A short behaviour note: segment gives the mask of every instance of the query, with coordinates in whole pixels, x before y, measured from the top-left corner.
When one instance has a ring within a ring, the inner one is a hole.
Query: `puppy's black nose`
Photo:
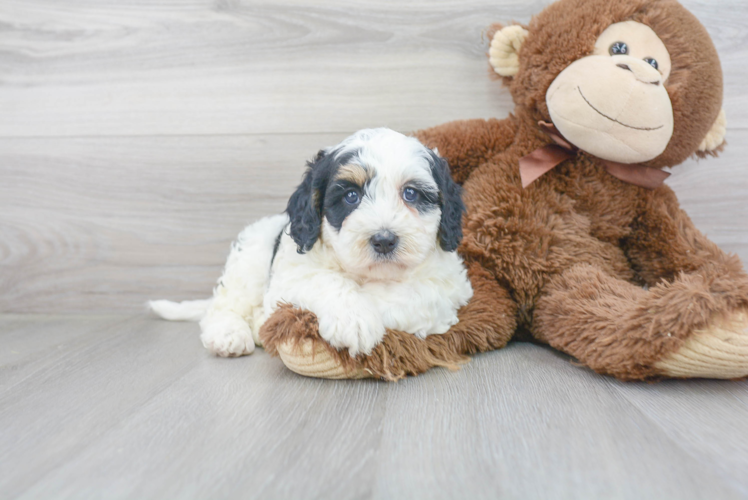
[[[374,235],[369,239],[372,246],[377,253],[385,255],[395,250],[399,241],[399,237],[390,231],[384,231]]]

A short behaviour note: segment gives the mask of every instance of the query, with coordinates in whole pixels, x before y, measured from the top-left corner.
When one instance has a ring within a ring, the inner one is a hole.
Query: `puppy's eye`
[[[658,69],[658,64],[656,60],[652,58],[645,58],[644,61],[651,65],[654,69]]]
[[[623,55],[628,54],[629,50],[627,44],[623,42],[616,42],[611,45],[609,51],[610,55]]]
[[[354,190],[350,190],[345,193],[344,198],[345,202],[351,205],[354,205],[358,203],[360,199],[358,193]]]
[[[418,193],[415,189],[408,187],[403,190],[402,198],[407,202],[412,203],[416,201],[418,197]]]

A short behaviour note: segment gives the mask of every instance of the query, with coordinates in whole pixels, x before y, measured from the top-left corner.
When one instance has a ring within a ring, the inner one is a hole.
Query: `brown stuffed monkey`
[[[379,377],[391,380],[422,372],[433,366],[458,366],[471,353],[501,348],[512,338],[537,340],[569,354],[597,372],[628,380],[673,377],[738,378],[748,376],[748,278],[737,256],[726,254],[697,230],[664,180],[663,167],[674,167],[690,157],[716,155],[724,145],[725,117],[722,108],[722,74],[717,53],[704,27],[675,0],[559,0],[534,17],[528,26],[494,28],[489,61],[511,91],[516,108],[509,118],[452,122],[415,134],[449,161],[454,179],[463,185],[467,209],[461,251],[474,288],[474,299],[459,312],[460,322],[445,334],[420,338],[391,330],[370,355],[354,358],[329,346],[318,336],[314,314],[287,306],[279,309],[265,324],[259,334],[267,351],[279,354],[289,368],[306,375],[334,378]]]

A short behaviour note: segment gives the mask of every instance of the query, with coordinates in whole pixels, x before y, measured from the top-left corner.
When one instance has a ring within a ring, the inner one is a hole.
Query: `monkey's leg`
[[[668,377],[738,378],[748,376],[748,309],[744,292],[735,282],[731,273],[718,265],[708,266],[693,274],[680,274],[671,282],[663,282],[647,290],[610,276],[589,264],[575,266],[555,277],[545,286],[534,313],[533,332],[538,338],[571,355],[597,372],[626,380]]]
[[[397,380],[406,376],[419,374],[435,366],[441,366],[455,369],[469,359],[465,355],[504,347],[512,336],[516,326],[516,305],[509,295],[489,274],[476,263],[468,265],[468,272],[474,291],[472,300],[458,312],[460,321],[444,334],[431,335],[422,340],[414,335],[389,329],[383,341],[367,356],[362,355],[352,358],[346,350],[337,350],[328,344],[319,336],[316,317],[311,312],[287,306],[281,307],[266,321],[259,333],[266,351],[274,355],[279,355],[288,368],[300,374],[313,377],[334,379],[374,377],[390,380]]]

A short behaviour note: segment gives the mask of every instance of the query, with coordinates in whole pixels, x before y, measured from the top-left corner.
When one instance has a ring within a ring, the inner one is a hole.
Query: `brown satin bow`
[[[537,149],[528,155],[523,157],[519,161],[520,173],[523,189],[562,162],[577,155],[579,149],[574,146],[564,139],[553,124],[541,121],[537,124],[557,144],[550,144]],[[597,158],[604,164],[608,173],[625,182],[648,189],[654,189],[661,186],[670,173],[654,168],[638,164],[625,164]]]

